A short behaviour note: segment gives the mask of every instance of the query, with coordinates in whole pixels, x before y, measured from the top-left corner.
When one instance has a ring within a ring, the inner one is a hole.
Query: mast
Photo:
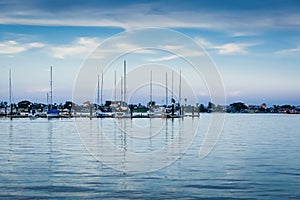
[[[52,105],[53,101],[52,103],[53,97],[53,82],[52,69],[52,65],[50,68],[50,108],[52,108]]]
[[[120,101],[121,99],[121,105],[123,101],[123,76],[121,76],[121,97]]]
[[[168,104],[168,87],[167,76],[167,72],[165,73],[166,85],[166,107]]]
[[[103,72],[102,70],[101,81],[101,105],[103,105]]]
[[[114,74],[114,101],[116,104],[116,91],[117,93],[116,86],[116,77],[117,73],[115,69]]]
[[[150,107],[152,107],[152,69],[150,72]]]
[[[174,83],[174,70],[172,70],[172,82],[171,91],[172,89],[171,94],[171,98],[173,99]]]
[[[181,102],[181,68],[180,70],[179,83],[179,100],[178,101],[180,105]]]
[[[49,93],[48,91],[46,95],[47,105],[49,105]]]
[[[13,113],[12,98],[12,85],[11,81],[12,83],[11,78],[11,68],[9,71],[9,95],[10,109],[10,120],[12,120],[12,116],[13,114],[12,111]]]
[[[99,92],[100,88],[99,83],[100,85],[99,80],[99,75],[98,73],[97,86],[97,107],[99,104],[99,94],[100,96]]]
[[[126,60],[124,60],[124,102],[126,102]]]

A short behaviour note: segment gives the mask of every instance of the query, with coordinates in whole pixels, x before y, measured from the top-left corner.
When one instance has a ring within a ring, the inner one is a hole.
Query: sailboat
[[[53,92],[53,82],[52,69],[52,65],[50,68],[50,102],[48,106],[47,117],[48,118],[59,118],[60,116],[60,111],[55,108],[54,109],[52,104]]]
[[[162,115],[162,111],[161,107],[155,106],[155,101],[154,103],[152,96],[153,98],[153,89],[152,91],[153,86],[152,75],[152,69],[150,72],[150,94],[149,109],[147,113],[147,115],[149,118],[153,118],[160,117]]]
[[[174,98],[173,97],[173,71],[172,74],[172,92],[171,105],[168,106],[168,94],[167,75],[167,71],[166,73],[166,106],[162,115],[162,118],[178,118],[182,117],[180,111],[180,102],[176,104],[176,102]],[[181,71],[180,69],[179,86],[179,102],[181,98]]]
[[[126,60],[124,60],[124,64],[123,69],[124,67],[124,74],[122,78],[121,76],[121,99],[118,106],[115,109],[115,113],[114,117],[117,118],[129,118],[132,110],[128,107],[127,101],[127,97],[126,92],[127,92],[126,83]]]
[[[149,104],[148,117],[154,117],[154,111],[152,97],[152,69],[150,72],[150,100]]]
[[[97,98],[97,102],[96,117],[99,118],[104,118],[113,117],[113,114],[110,106],[104,105],[103,104],[103,72],[102,70],[101,79],[101,93],[100,90],[100,80],[99,82],[100,77],[98,74],[97,92],[98,90]],[[100,94],[101,96],[101,103],[100,100]],[[100,106],[99,104],[100,102]]]

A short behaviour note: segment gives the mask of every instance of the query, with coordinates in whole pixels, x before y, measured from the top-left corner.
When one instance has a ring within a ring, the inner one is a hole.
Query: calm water
[[[300,115],[262,115],[233,114],[227,115],[223,131],[216,146],[210,154],[204,159],[199,159],[199,151],[212,115],[202,115],[200,119],[192,118],[170,120],[156,119],[122,119],[118,120],[110,119],[78,119],[76,125],[73,119],[62,119],[54,120],[38,119],[34,120],[24,119],[0,119],[0,199],[93,199],[148,199],[152,198],[167,199],[183,198],[187,199],[214,199],[218,198],[255,199],[300,199]],[[199,128],[189,147],[180,158],[180,153],[186,149],[187,142],[183,138],[186,132],[195,128],[199,121]],[[133,168],[147,170],[151,172],[130,173]],[[169,145],[169,149],[159,152],[163,147]],[[152,155],[148,152],[157,152]]]

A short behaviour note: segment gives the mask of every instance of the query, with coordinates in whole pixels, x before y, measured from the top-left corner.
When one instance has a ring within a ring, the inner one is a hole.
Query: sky
[[[178,86],[180,71],[182,72],[182,100],[186,99],[189,104],[200,103],[207,104],[209,100],[218,101],[210,96],[215,93],[212,81],[222,81],[227,104],[240,101],[250,104],[258,104],[265,103],[269,106],[276,104],[287,104],[300,105],[300,2],[296,0],[266,0],[240,1],[236,0],[190,1],[165,0],[161,1],[103,1],[29,0],[25,1],[13,0],[0,0],[0,101],[8,101],[8,73],[12,69],[12,85],[13,101],[29,100],[36,102],[47,102],[47,95],[50,89],[50,66],[53,66],[53,101],[58,103],[73,99],[75,88],[85,65],[92,59],[96,65],[101,65],[104,59],[111,59],[110,55],[120,53],[119,57],[111,60],[110,65],[99,67],[105,71],[103,81],[103,99],[120,99],[122,90],[118,89],[114,93],[114,70],[117,74],[117,88],[121,87],[121,81],[123,61],[126,60],[128,69],[127,100],[131,103],[146,103],[149,99],[149,74],[153,69],[153,99],[159,103],[163,103],[165,98],[165,75],[167,71],[168,95],[179,98]],[[76,103],[81,103],[87,100],[96,102],[97,76],[102,73],[100,69],[90,73],[82,83],[82,91],[92,90],[93,94],[81,94]],[[188,60],[196,60],[204,56],[210,60],[198,60],[204,67],[199,69],[200,75],[194,72]],[[205,67],[216,69],[218,73],[211,77],[205,73]],[[159,34],[141,31],[142,28],[156,28]],[[192,42],[200,46],[202,50],[196,50]],[[165,29],[170,33],[169,37],[163,35]],[[153,45],[155,41],[162,42],[160,46]],[[156,49],[148,49],[144,46],[152,45]],[[97,59],[90,57],[98,52]],[[88,83],[90,78],[93,83],[92,88]],[[188,42],[192,43],[188,48],[184,48]],[[181,53],[179,57],[174,52]]]

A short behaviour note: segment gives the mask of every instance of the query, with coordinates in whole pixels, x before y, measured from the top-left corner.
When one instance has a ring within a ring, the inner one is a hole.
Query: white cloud
[[[298,48],[286,49],[274,52],[277,54],[287,55],[292,54],[296,54],[300,53],[300,46],[296,47]]]
[[[175,59],[181,57],[190,57],[201,56],[206,55],[205,51],[200,47],[204,47],[209,50],[215,50],[219,54],[226,55],[239,54],[243,54],[247,53],[247,47],[255,45],[256,44],[244,43],[229,43],[221,45],[216,45],[210,42],[205,39],[200,37],[196,37],[195,40],[200,46],[198,50],[197,46],[192,47],[197,49],[188,49],[182,45],[174,45],[168,44],[159,46],[158,50],[144,48],[144,43],[139,40],[137,41],[143,44],[136,43],[136,41],[130,41],[126,38],[119,38],[121,37],[111,38],[111,42],[105,43],[101,43],[102,39],[98,38],[94,38],[80,37],[70,44],[61,45],[57,46],[49,46],[53,57],[63,59],[68,57],[85,58],[90,54],[90,58],[97,59],[105,58],[108,55],[118,53],[122,53],[129,52],[141,54],[152,54],[151,57],[146,58],[147,61],[154,62],[165,61]],[[164,54],[156,54],[160,51],[164,52]],[[96,47],[103,44],[100,49]],[[169,53],[169,55],[165,55],[165,53]],[[116,39],[116,42],[112,41]],[[32,44],[33,46],[37,44]]]
[[[8,41],[7,41],[0,43],[0,54],[5,54],[12,55],[21,53],[33,48],[41,48],[45,46],[44,44],[36,42],[30,43],[20,43],[14,40],[10,40]]]
[[[247,47],[248,49],[248,47],[257,45],[259,43],[238,43],[240,42],[234,43],[226,43],[221,45],[217,45],[212,43],[201,37],[196,37],[195,40],[198,44],[209,50],[217,50],[217,53],[221,55],[231,55],[240,54],[244,54],[248,53]]]
[[[0,24],[15,24],[59,26],[94,26],[121,27],[125,29],[129,29],[137,27],[154,27],[185,28],[199,28],[225,30],[244,30],[239,33],[251,31],[254,28],[259,29],[263,29],[283,27],[299,27],[299,14],[297,9],[289,10],[285,8],[277,10],[264,9],[256,10],[249,10],[246,12],[243,10],[216,10],[215,12],[211,10],[206,11],[194,8],[177,8],[179,5],[171,5],[165,2],[158,2],[129,4],[125,7],[121,5],[107,8],[100,3],[94,6],[87,4],[68,4],[68,8],[61,7],[53,12],[52,6],[46,7],[32,3],[23,3],[18,2],[14,7],[7,7],[1,10],[0,19]]]
[[[29,48],[41,48],[45,46],[44,44],[36,42],[32,43],[29,43],[25,45]]]
[[[232,34],[234,37],[240,37],[253,36],[258,35],[256,33],[252,32],[236,32]]]
[[[209,48],[215,45],[213,45],[213,44],[204,38],[202,37],[196,37],[195,40],[198,44],[204,47],[208,48],[209,46]]]
[[[107,43],[104,42],[102,47],[101,45],[100,48],[96,48],[94,52],[91,54],[89,58],[96,59],[108,58],[106,57],[115,54],[133,53],[136,54],[152,54],[155,52],[154,50],[145,48],[137,44],[131,43],[133,42],[126,41],[126,39],[125,37],[123,42],[118,42],[121,40],[118,37],[111,40],[116,39],[116,43],[111,41]]]
[[[249,46],[253,46],[251,44],[241,43],[229,43],[219,46],[213,47],[216,49],[218,49],[218,53],[222,55],[226,55],[239,54],[246,54],[247,52],[246,48]]]
[[[85,58],[89,56],[94,59],[99,59],[104,58],[108,55],[118,53],[122,53],[129,52],[141,54],[147,54],[154,53],[154,50],[150,49],[145,49],[138,45],[128,41],[124,37],[124,41],[120,42],[121,39],[119,37],[111,38],[112,40],[117,39],[116,43],[111,41],[107,43],[102,43],[103,39],[101,38],[96,38],[80,37],[70,44],[68,44],[57,46],[52,46],[50,47],[52,54],[52,56],[56,58],[63,59],[68,57]],[[96,47],[103,44],[104,45],[99,48]]]
[[[148,58],[147,61],[154,62],[166,61],[176,59],[186,58],[187,59],[191,57],[202,56],[206,55],[202,48],[193,49],[195,48],[195,46],[191,46],[190,48],[184,45],[163,45],[161,46],[160,46],[157,52],[160,51],[170,54],[170,55],[163,56],[151,58]]]
[[[183,27],[206,28],[211,28],[215,25],[197,19],[203,18],[198,13],[189,11],[182,11],[162,13],[152,13],[152,4],[139,4],[135,5],[132,5],[125,8],[118,8],[107,10],[99,8],[84,8],[76,10],[54,13],[45,11],[35,10],[28,11],[21,14],[16,14],[16,12],[0,14],[0,23],[5,24],[16,24],[37,25],[60,26],[89,26],[120,27],[126,29],[130,29],[140,27]],[[195,15],[192,19],[188,16]],[[74,16],[74,12],[76,12],[76,16]]]
[[[139,52],[139,50],[142,50],[140,46],[129,42],[123,41],[124,42],[117,41],[111,48],[115,50],[119,50],[121,52],[131,51],[135,51]]]
[[[175,59],[180,57],[176,55],[168,55],[170,56],[166,56],[155,58],[148,58],[147,61],[152,62],[157,62],[170,60]]]
[[[97,38],[93,38],[79,37],[81,38],[77,38],[72,44],[59,46],[53,46],[51,47],[52,55],[53,57],[63,59],[67,57],[85,57],[89,54],[100,44],[100,40]]]
[[[183,48],[183,46],[181,45],[164,45],[159,47],[163,50],[167,49],[168,50],[179,50]]]

